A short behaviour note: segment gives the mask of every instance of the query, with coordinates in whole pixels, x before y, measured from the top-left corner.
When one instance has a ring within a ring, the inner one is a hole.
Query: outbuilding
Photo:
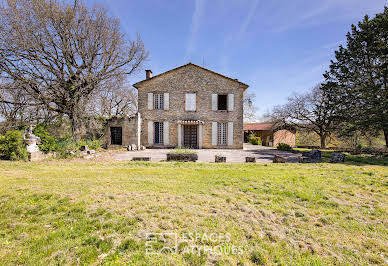
[[[251,135],[261,138],[263,146],[271,146],[276,147],[280,143],[284,143],[289,145],[295,148],[296,142],[296,130],[289,126],[283,124],[275,123],[248,123],[244,125],[244,142],[248,142]]]

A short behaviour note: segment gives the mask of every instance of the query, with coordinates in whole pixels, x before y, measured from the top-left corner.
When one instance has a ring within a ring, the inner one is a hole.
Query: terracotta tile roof
[[[244,124],[243,129],[246,130],[272,130],[274,125],[274,123],[250,123],[248,124]]]

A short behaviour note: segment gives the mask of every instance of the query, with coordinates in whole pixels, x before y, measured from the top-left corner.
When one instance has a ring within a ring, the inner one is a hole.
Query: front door
[[[111,134],[111,144],[114,145],[122,145],[122,127],[112,127],[110,128]]]
[[[197,149],[198,147],[197,135],[198,130],[197,129],[197,125],[184,125],[184,132],[183,136],[184,136],[183,146],[186,148]]]

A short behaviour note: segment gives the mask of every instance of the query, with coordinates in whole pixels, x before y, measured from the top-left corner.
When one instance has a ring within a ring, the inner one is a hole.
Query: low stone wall
[[[167,161],[192,161],[194,162],[198,160],[198,155],[194,153],[168,153],[167,156]]]

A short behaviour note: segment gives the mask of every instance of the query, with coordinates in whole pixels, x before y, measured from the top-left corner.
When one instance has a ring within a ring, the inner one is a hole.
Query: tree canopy
[[[383,13],[377,14],[375,18],[371,19],[367,16],[356,25],[351,25],[351,30],[347,35],[347,42],[345,46],[341,45],[335,53],[335,60],[331,60],[330,70],[324,74],[326,81],[330,86],[324,87],[325,92],[332,95],[333,105],[335,109],[335,114],[339,123],[352,124],[354,130],[375,131],[383,130],[385,137],[387,147],[388,145],[388,93],[387,89],[388,73],[388,7],[385,7]]]
[[[89,8],[81,2],[76,0],[72,3],[55,0],[7,0],[0,9],[0,79],[4,87],[20,89],[32,100],[28,104],[40,104],[55,112],[67,115],[72,123],[73,138],[80,139],[81,118],[84,114],[88,101],[97,91],[109,86],[116,80],[123,80],[141,67],[148,55],[140,36],[133,41],[128,40],[120,28],[119,21],[108,16],[106,10],[99,7]]]

